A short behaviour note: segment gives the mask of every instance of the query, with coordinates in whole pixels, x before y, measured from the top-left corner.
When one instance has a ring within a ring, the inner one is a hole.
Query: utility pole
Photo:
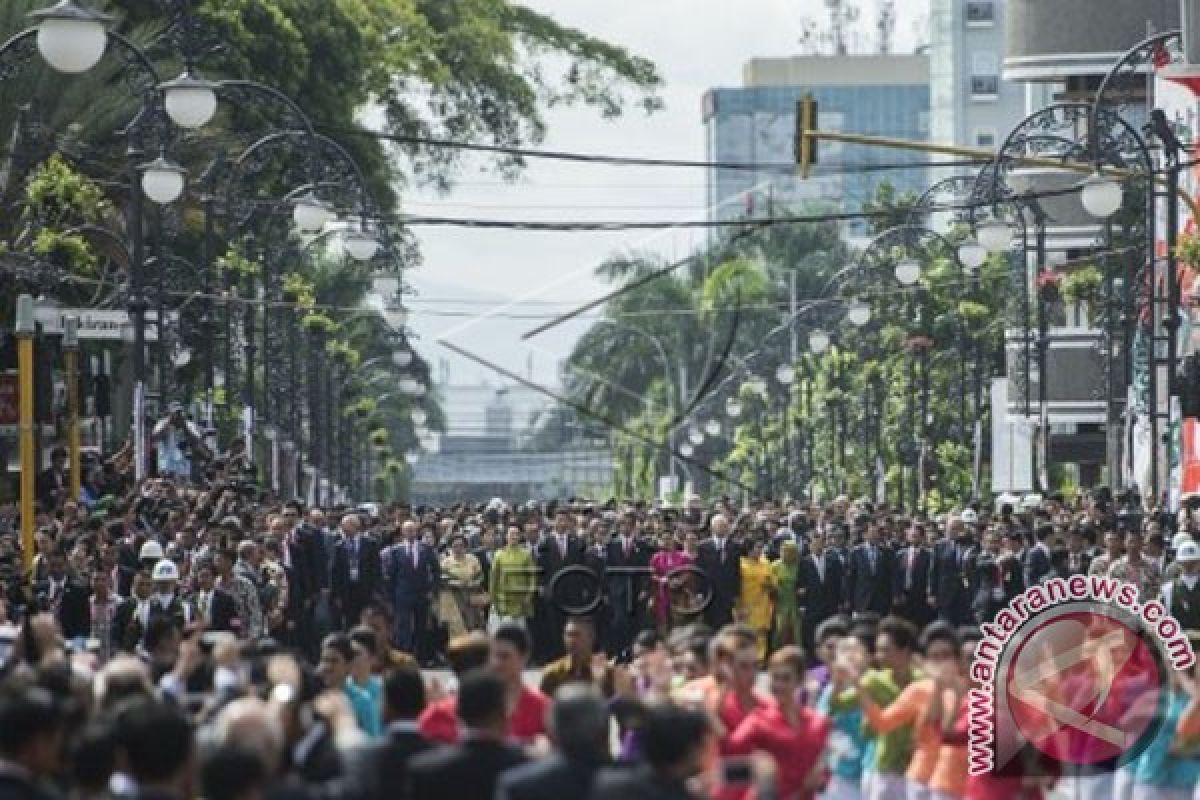
[[[78,501],[81,487],[80,409],[79,380],[79,366],[80,348],[78,334],[79,318],[74,316],[65,318],[63,343],[66,372],[68,407],[69,485],[71,501]]]
[[[18,343],[20,490],[20,529],[23,571],[23,579],[31,581],[34,552],[35,480],[34,406],[34,363],[33,342],[36,331],[33,297],[27,293],[17,297],[15,333]]]

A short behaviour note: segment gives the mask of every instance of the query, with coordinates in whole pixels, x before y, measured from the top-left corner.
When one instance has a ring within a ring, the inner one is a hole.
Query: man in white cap
[[[1195,542],[1192,534],[1185,531],[1180,531],[1172,537],[1170,550],[1173,555],[1163,572],[1163,580],[1165,585],[1178,579],[1182,573],[1182,566],[1178,560],[1178,554],[1187,542]]]
[[[1185,631],[1200,630],[1200,545],[1190,539],[1181,544],[1175,555],[1175,562],[1180,566],[1181,574],[1177,579],[1165,584],[1162,589],[1163,603]]]

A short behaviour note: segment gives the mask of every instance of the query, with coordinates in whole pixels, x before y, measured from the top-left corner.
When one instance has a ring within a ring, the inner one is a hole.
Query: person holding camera
[[[167,415],[157,422],[151,433],[151,441],[155,443],[156,448],[158,475],[165,477],[175,477],[183,479],[190,479],[194,465],[207,461],[212,456],[204,442],[202,432],[198,426],[188,420],[180,403],[174,401],[169,405]]]

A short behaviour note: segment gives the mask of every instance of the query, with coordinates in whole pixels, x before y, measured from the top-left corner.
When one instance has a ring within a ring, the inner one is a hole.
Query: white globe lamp
[[[106,49],[108,34],[106,27],[111,18],[80,6],[73,0],[62,0],[52,7],[31,12],[28,16],[37,22],[36,44],[43,59],[56,71],[68,74],[78,74],[88,71],[98,63]]]
[[[1092,216],[1098,219],[1108,219],[1120,209],[1123,202],[1123,189],[1120,182],[1110,177],[1095,173],[1082,184],[1081,199],[1085,210]]]
[[[142,175],[141,180],[142,188],[147,197],[157,204],[164,205],[172,203],[179,198],[183,191],[185,183],[186,170],[161,156],[153,161],[141,166]]]
[[[218,101],[215,84],[195,77],[190,71],[185,71],[175,79],[161,84],[159,88],[163,93],[164,107],[171,120],[179,127],[192,130],[201,128],[213,118],[217,109]]]

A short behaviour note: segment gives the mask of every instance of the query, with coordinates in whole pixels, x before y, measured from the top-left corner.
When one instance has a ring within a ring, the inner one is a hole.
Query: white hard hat
[[[1175,534],[1172,538],[1170,546],[1178,552],[1187,542],[1195,542],[1191,534],[1185,531],[1182,531]]]
[[[178,569],[175,563],[169,560],[163,559],[154,566],[151,577],[154,582],[158,582],[179,581],[179,576]]]
[[[959,516],[962,523],[969,525],[973,525],[977,523],[978,519],[977,513],[974,509],[968,508],[963,510]]]
[[[142,545],[139,555],[139,561],[153,560],[158,561],[164,558],[163,548],[159,542],[154,540],[149,540]]]
[[[1200,561],[1200,545],[1194,541],[1190,540],[1183,543],[1176,553],[1176,561],[1182,564],[1191,563]]]

